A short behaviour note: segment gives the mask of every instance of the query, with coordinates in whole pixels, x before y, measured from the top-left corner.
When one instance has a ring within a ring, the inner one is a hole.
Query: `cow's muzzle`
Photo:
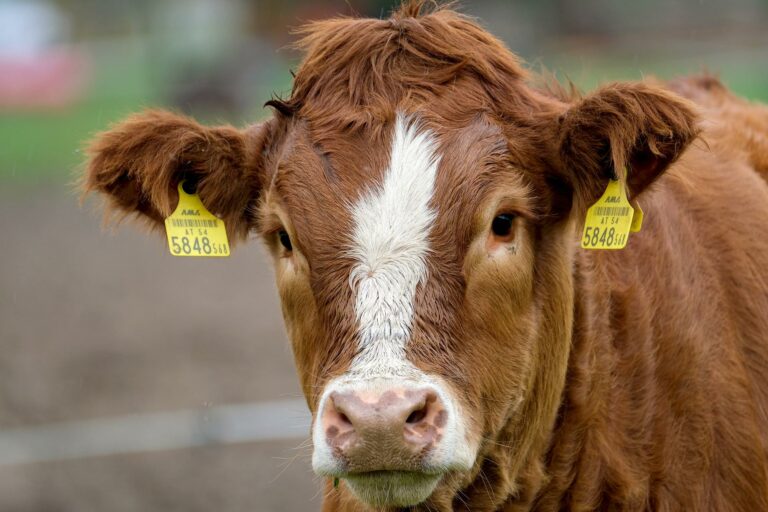
[[[375,471],[421,471],[424,467],[424,460],[434,446],[441,440],[448,413],[436,392],[429,388],[414,389],[394,388],[380,393],[372,392],[337,391],[330,394],[321,413],[321,424],[328,443],[335,457],[343,461],[347,473],[365,473]]]
[[[474,453],[468,453],[457,417],[458,413],[455,403],[441,387],[428,382],[394,381],[387,379],[377,381],[349,382],[329,387],[319,405],[313,431],[314,444],[313,465],[316,472],[322,475],[342,479],[358,498],[372,506],[408,506],[418,504],[428,498],[446,472],[453,469],[468,469],[474,459]]]

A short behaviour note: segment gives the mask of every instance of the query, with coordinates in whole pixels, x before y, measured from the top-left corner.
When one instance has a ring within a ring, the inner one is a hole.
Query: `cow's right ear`
[[[185,180],[195,185],[203,204],[212,212],[224,220],[230,239],[234,241],[245,238],[256,222],[256,202],[264,183],[263,152],[271,137],[273,122],[268,121],[241,131],[230,126],[206,127],[187,117],[164,111],[151,110],[131,116],[107,131],[96,136],[87,149],[89,159],[83,182],[84,193],[96,191],[107,197],[109,213],[136,214],[149,220],[156,226],[162,225],[164,218],[172,213],[178,202],[178,182]]]
[[[559,188],[569,190],[576,211],[581,214],[602,195],[609,181],[626,173],[626,182],[630,198],[636,197],[656,179],[679,157],[698,134],[697,118],[694,105],[659,86],[643,82],[607,84],[571,106],[560,115],[557,124],[558,157],[561,165],[557,173]]]

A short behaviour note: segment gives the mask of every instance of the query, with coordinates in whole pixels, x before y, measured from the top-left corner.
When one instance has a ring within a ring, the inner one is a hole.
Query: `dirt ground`
[[[240,248],[227,260],[170,257],[161,235],[149,236],[127,223],[114,232],[102,230],[101,219],[93,201],[79,209],[76,195],[63,186],[0,186],[0,431],[59,422],[269,400],[294,399],[301,396],[267,258],[257,240]],[[309,470],[309,449],[296,442],[250,443],[62,461],[0,466],[0,512],[174,511],[298,511],[319,509],[318,485]]]

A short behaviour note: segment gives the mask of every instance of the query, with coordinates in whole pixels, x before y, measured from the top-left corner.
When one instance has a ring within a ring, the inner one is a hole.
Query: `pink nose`
[[[330,393],[322,412],[321,421],[327,441],[335,456],[345,463],[347,472],[362,472],[392,470],[419,471],[424,458],[440,441],[448,413],[435,390],[427,389],[388,389],[383,392],[363,392],[347,391]]]

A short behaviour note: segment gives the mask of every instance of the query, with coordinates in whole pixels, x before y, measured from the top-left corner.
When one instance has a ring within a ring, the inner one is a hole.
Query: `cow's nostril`
[[[410,413],[406,420],[406,424],[413,424],[418,423],[424,419],[427,415],[428,404],[423,406],[423,407]]]
[[[339,420],[343,423],[351,426],[352,424],[351,420],[346,416],[343,412],[337,411]]]

